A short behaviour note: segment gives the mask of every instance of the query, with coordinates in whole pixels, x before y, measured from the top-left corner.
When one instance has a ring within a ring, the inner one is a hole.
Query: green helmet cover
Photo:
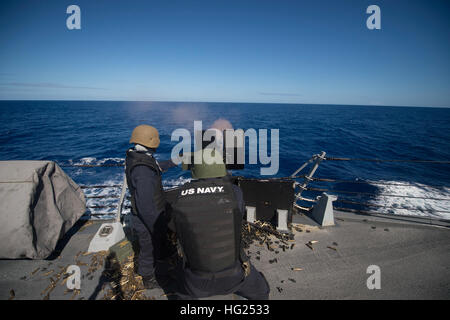
[[[227,176],[226,166],[223,161],[223,156],[219,153],[216,157],[214,151],[202,150],[191,154],[191,164],[183,163],[182,167],[185,171],[190,167],[192,179],[196,179],[213,178]],[[201,159],[201,163],[195,163],[196,156]]]

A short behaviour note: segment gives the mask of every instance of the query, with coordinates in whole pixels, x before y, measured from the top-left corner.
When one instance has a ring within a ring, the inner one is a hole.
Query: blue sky
[[[261,102],[382,105],[450,106],[450,18],[450,2],[433,0],[362,1],[357,0],[321,1],[245,1],[171,1],[73,0],[69,1],[1,0],[0,5],[0,99],[125,100]],[[76,3],[81,9],[81,30],[68,30],[66,26],[66,7]],[[366,7],[376,3],[381,9],[381,30],[368,30],[366,26]]]

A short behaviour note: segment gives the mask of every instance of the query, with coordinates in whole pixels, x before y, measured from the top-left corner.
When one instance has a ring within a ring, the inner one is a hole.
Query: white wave
[[[110,219],[117,211],[117,207],[122,188],[91,188],[83,190],[86,197],[105,197],[103,198],[88,198],[86,202],[86,206],[113,206],[115,207],[101,208],[89,208],[88,212],[92,214],[101,213],[105,213],[109,214],[102,217],[97,216],[96,219]],[[175,179],[163,179],[163,185],[165,189],[180,186],[190,181],[190,178],[179,177]],[[106,180],[95,184],[99,185],[111,186],[118,185],[122,186],[123,179],[123,175],[119,173],[115,178]],[[130,213],[130,208],[131,204],[129,200],[125,199],[122,211],[122,214],[126,214]],[[125,196],[129,196],[128,190]]]
[[[93,206],[112,206],[105,208],[88,208],[87,212],[91,214],[107,213],[107,215],[101,216],[97,216],[94,218],[101,219],[110,219],[112,214],[113,216],[117,212],[118,198],[121,193],[121,188],[113,187],[115,188],[93,188],[83,189],[85,196],[87,197],[86,206],[90,207]],[[102,182],[96,183],[96,185],[107,185],[105,186],[121,185],[123,179],[122,175],[117,175],[116,178],[106,180]],[[103,198],[88,198],[90,197],[105,197]]]
[[[371,207],[371,211],[404,215],[429,216],[450,219],[450,212],[439,212],[442,211],[450,211],[450,193],[450,188],[446,187],[438,188],[422,184],[399,181],[391,181],[382,180],[371,182],[379,188],[379,195],[370,203],[377,205],[391,207],[393,208],[379,207]],[[409,196],[407,197],[399,197],[383,196],[383,194],[388,195],[392,195]],[[434,200],[431,198],[440,199],[449,199],[449,200]],[[408,210],[409,207],[418,210]],[[418,198],[407,198],[409,197],[420,197]]]
[[[379,189],[379,194],[373,199],[368,202],[381,207],[372,206],[369,210],[384,213],[403,215],[429,216],[450,219],[450,212],[440,212],[443,211],[450,211],[450,200],[434,200],[431,198],[450,199],[450,188],[446,187],[438,188],[422,184],[399,181],[380,180],[376,181],[368,181]],[[90,213],[95,213],[102,212],[114,214],[117,210],[118,198],[121,192],[121,188],[96,188],[92,189],[84,189],[85,196],[94,196],[115,197],[117,198],[99,198],[87,199],[87,206],[115,205],[115,208],[90,209]],[[163,185],[165,189],[181,186],[191,181],[191,178],[181,177],[170,179],[163,179]],[[122,185],[123,178],[123,174],[117,174],[116,177],[97,183],[103,185]],[[126,207],[131,205],[129,200],[125,200],[124,205],[123,214],[129,213],[130,209]],[[410,198],[386,196],[384,195],[396,195],[414,197],[421,197],[419,198]]]
[[[80,168],[75,171],[71,173],[72,177],[72,178],[76,176],[80,176],[84,174],[84,171]]]
[[[167,179],[163,180],[163,185],[165,189],[180,186],[191,181],[191,178],[180,177],[176,179]]]
[[[72,164],[80,165],[83,164],[93,164],[96,159],[97,158],[91,157],[85,157],[87,158],[83,158],[78,161],[79,162],[73,163],[73,161],[71,160],[68,161]]]
[[[77,161],[69,160],[69,163],[73,165],[101,165],[107,163],[105,162],[123,163],[125,160],[125,158],[121,158],[115,157],[106,158],[98,159],[94,157],[85,157],[83,158],[82,158]]]
[[[101,165],[107,163],[107,162],[115,164],[124,164],[125,162],[125,158],[115,157],[110,157],[106,158],[98,159],[94,157],[85,157],[75,161],[71,159],[69,160],[68,161],[70,165]],[[157,154],[154,154],[155,159],[159,160],[161,157],[161,155],[156,153]]]

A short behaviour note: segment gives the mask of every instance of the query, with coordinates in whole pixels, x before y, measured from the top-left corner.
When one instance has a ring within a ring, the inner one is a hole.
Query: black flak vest
[[[178,192],[177,197],[172,206],[172,217],[177,231],[177,235],[184,254],[187,265],[192,271],[211,273],[219,272],[235,266],[240,256],[240,242],[242,222],[242,214],[239,209],[231,183],[226,178],[221,179],[209,179],[193,181],[184,185]]]
[[[166,203],[165,199],[164,192],[162,185],[161,175],[161,171],[156,161],[152,156],[148,154],[143,152],[139,152],[132,149],[129,149],[126,154],[126,168],[125,170],[128,187],[131,196],[132,212],[134,214],[140,214],[136,206],[135,196],[136,190],[132,184],[131,175],[132,170],[137,166],[144,165],[150,168],[157,173],[158,177],[158,183],[156,188],[153,194],[153,200],[158,213],[160,213],[165,210]]]

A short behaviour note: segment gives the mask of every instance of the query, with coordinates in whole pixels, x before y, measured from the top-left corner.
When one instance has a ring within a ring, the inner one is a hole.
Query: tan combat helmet
[[[147,125],[138,125],[133,131],[131,136],[130,143],[139,144],[146,147],[151,148],[157,148],[160,144],[159,134],[157,129],[151,126]]]

